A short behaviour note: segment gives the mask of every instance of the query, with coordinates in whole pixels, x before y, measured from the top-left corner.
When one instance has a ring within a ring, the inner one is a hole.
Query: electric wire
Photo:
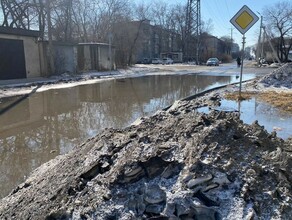
[[[207,5],[206,10],[210,13],[208,14],[213,15],[214,18],[215,16],[215,20],[213,20],[216,24],[216,28],[219,32],[224,33],[227,31],[225,30],[224,30],[220,27],[224,26],[221,24],[227,23],[222,20],[221,19],[222,19],[220,16],[220,20],[217,15],[218,14],[214,12],[213,8],[209,5],[208,1],[204,1],[205,4],[206,2],[206,7]]]

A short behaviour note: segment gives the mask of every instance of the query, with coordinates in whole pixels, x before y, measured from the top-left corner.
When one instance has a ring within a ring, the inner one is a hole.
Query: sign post
[[[259,17],[245,5],[233,16],[233,17],[230,21],[242,35],[243,42],[242,43],[241,65],[240,80],[239,96],[238,99],[240,100],[242,99],[241,95],[242,79],[243,67],[244,53],[245,39],[245,34],[259,19]]]

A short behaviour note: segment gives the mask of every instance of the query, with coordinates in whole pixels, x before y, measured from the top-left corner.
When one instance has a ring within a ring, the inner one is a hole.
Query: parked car
[[[218,58],[209,58],[207,61],[206,65],[209,66],[219,66],[220,60],[219,62]]]
[[[152,61],[148,58],[144,58],[142,61],[142,64],[150,64],[151,62]]]
[[[163,58],[162,62],[164,63],[162,64],[173,64],[173,60],[170,58]]]
[[[152,60],[152,64],[162,64],[163,63],[161,59],[157,58],[153,58]]]

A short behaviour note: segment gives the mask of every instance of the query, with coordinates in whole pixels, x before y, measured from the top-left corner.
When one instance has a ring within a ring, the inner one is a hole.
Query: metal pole
[[[260,59],[262,55],[260,53],[260,47],[261,39],[262,25],[263,16],[261,16],[260,31],[258,42],[257,49],[257,57],[256,55],[257,59],[257,63],[259,66],[260,62],[260,60],[259,57]]]
[[[112,35],[113,34],[109,33],[109,69],[111,72],[112,68]]]
[[[201,12],[200,0],[197,0],[197,14],[196,21],[197,19],[196,30],[197,37],[196,48],[196,63],[197,65],[201,64],[199,62],[199,56],[200,38],[201,30],[200,32],[201,24],[201,14],[200,10]]]
[[[244,53],[245,39],[246,39],[244,33],[242,39],[243,39],[242,44],[242,52],[241,61],[241,65],[240,80],[239,95],[238,99],[239,101],[242,100],[241,93],[242,85],[242,81],[243,67]]]

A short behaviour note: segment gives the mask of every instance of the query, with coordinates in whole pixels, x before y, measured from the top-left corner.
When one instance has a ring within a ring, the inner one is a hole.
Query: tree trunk
[[[54,57],[54,53],[52,35],[52,31],[51,16],[50,1],[48,0],[46,2],[47,15],[48,29],[48,54],[49,58],[50,74],[54,74],[55,72]]]

